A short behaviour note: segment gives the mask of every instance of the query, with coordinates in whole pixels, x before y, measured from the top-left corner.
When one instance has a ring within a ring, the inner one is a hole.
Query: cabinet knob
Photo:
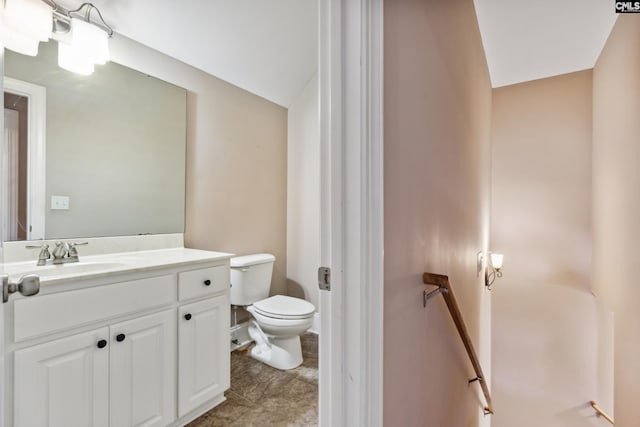
[[[103,339],[97,342],[97,347],[101,349],[107,346],[107,341]]]
[[[190,313],[188,313],[184,315],[184,318],[187,320],[191,320],[192,316],[192,314]]]
[[[207,279],[205,280],[203,281],[205,282],[203,282],[205,286],[210,286],[211,284],[211,280]]]
[[[119,342],[121,342],[125,340],[126,336],[125,334],[121,333],[116,336],[116,340]]]

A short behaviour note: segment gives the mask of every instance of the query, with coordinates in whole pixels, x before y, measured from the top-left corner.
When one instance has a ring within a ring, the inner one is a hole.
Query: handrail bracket
[[[423,307],[426,307],[427,301],[432,298],[440,294],[444,294],[448,293],[448,289],[447,289],[443,287],[438,287],[438,288],[432,291],[428,292],[425,289],[423,292]]]
[[[472,384],[474,382],[479,381],[483,381],[485,380],[481,377],[475,377],[475,378],[468,380],[468,384]]]

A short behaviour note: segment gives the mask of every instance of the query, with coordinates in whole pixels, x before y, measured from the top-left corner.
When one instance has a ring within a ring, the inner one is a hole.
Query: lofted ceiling
[[[318,0],[93,0],[107,22],[116,32],[287,108],[318,70]],[[78,7],[83,1],[71,0],[59,0],[58,3],[68,8]]]
[[[318,0],[94,0],[108,23],[119,33],[287,108],[318,70]],[[493,88],[592,68],[596,61],[616,20],[613,1],[607,0],[474,0]],[[81,0],[59,0],[65,8],[81,5]]]
[[[598,57],[614,25],[616,18],[613,0],[474,0],[482,39],[486,55],[493,87],[497,87],[593,68]]]

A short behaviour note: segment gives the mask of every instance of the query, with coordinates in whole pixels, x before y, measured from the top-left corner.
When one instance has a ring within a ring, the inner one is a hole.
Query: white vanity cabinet
[[[175,325],[172,309],[159,313],[27,348],[15,352],[15,427],[58,426],[62,427],[109,426],[165,426],[175,419],[174,401],[175,397]]]
[[[40,295],[10,300],[5,309],[6,379],[5,408],[7,413],[1,415],[6,427],[75,427],[182,426],[223,401],[224,391],[230,387],[229,322],[229,260],[225,257],[211,262],[179,265],[107,276],[44,286]]]
[[[174,315],[174,310],[166,310],[158,313],[118,324],[110,327],[109,353],[110,359],[109,367],[110,377],[110,426],[136,426],[159,427],[167,425],[175,419],[176,380],[175,353],[176,337]]]
[[[109,348],[98,348],[97,343],[109,338],[109,328],[102,328],[89,332],[80,334],[27,348],[15,352],[15,364],[14,393],[15,407],[13,423],[6,422],[6,426],[27,427],[53,426],[60,427],[82,427],[86,426],[107,427],[109,418]]]
[[[178,394],[178,406],[179,416],[183,416],[207,401],[221,394],[230,387],[229,328],[228,296],[224,295],[181,306],[178,311],[179,333],[178,357],[179,361],[178,368],[179,377]]]

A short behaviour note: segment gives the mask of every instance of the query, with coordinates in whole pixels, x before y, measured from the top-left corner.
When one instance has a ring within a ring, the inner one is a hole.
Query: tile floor
[[[231,353],[231,387],[225,394],[227,400],[191,423],[186,427],[206,427],[229,426],[233,427],[258,426],[317,426],[318,414],[318,338],[316,334],[307,333],[301,337],[304,363],[294,370],[281,371],[254,360],[249,356],[248,351],[235,351]]]

